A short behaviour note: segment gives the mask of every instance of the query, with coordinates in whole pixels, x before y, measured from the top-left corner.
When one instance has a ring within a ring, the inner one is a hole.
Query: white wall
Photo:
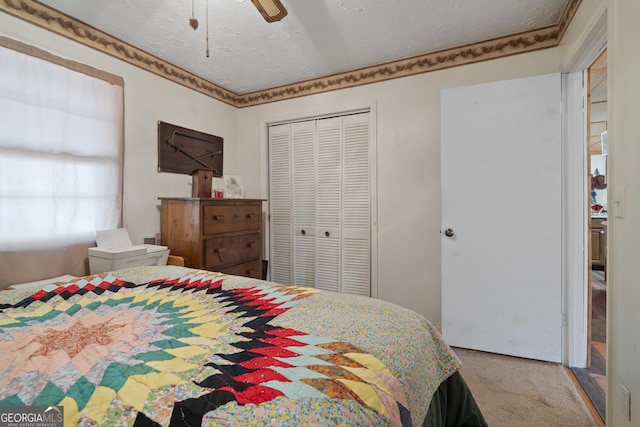
[[[640,333],[637,328],[640,323],[640,265],[638,261],[640,254],[640,158],[640,86],[640,54],[637,43],[640,38],[640,2],[625,0],[609,0],[608,16],[609,122],[609,171],[610,180],[608,185],[610,206],[608,233],[609,238],[608,247],[610,259],[607,279],[609,284],[607,299],[608,340],[607,369],[608,380],[607,425],[618,427],[640,425]],[[628,421],[623,415],[621,409],[621,382],[631,391],[632,421]],[[616,210],[616,200],[624,202],[624,211]]]
[[[38,47],[59,56],[84,63],[124,78],[125,112],[124,225],[128,229],[134,243],[139,243],[142,236],[151,236],[160,231],[159,196],[191,196],[191,177],[187,175],[157,172],[157,121],[159,120],[219,136],[224,138],[224,172],[232,174],[238,170],[237,109],[189,89],[183,87],[131,65],[5,14],[0,12],[0,34]]]
[[[377,165],[378,258],[378,297],[416,311],[426,317],[438,328],[441,323],[440,189],[440,91],[444,88],[551,73],[559,71],[558,53],[556,49],[547,50],[394,80],[263,105],[240,110],[238,136],[241,147],[242,174],[248,196],[266,198],[268,194],[266,183],[266,123],[338,112],[374,106],[377,137]],[[470,185],[477,185],[476,179],[470,176]]]
[[[191,175],[157,172],[157,121],[160,120],[222,137],[224,141],[224,173],[232,173],[237,164],[236,123],[237,110],[203,95],[142,71],[123,73],[125,80],[125,112],[125,226],[129,229],[133,242],[139,242],[142,235],[151,235],[160,230],[158,197],[177,196],[191,196]]]

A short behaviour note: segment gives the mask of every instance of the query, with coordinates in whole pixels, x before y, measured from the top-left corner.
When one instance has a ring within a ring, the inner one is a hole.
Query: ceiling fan
[[[279,0],[251,0],[254,5],[268,23],[279,21],[286,16],[288,12]],[[208,2],[207,0],[206,13],[206,47],[205,49],[206,57],[209,57],[209,47]],[[194,0],[192,0],[192,14],[188,21],[190,26],[194,30],[198,29],[199,23],[194,15]]]
[[[267,22],[272,23],[280,20],[286,16],[288,12],[279,0],[252,0],[252,2]]]

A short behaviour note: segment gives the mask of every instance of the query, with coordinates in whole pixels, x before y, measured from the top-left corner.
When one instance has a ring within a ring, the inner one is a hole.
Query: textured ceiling
[[[200,26],[194,31],[189,25],[189,18],[192,14],[192,0],[41,0],[41,2],[237,94],[248,93],[468,44],[557,24],[569,0],[281,0],[289,13],[281,22],[267,23],[249,0],[193,0],[194,15]],[[207,28],[207,2],[210,57],[205,57],[205,39]]]

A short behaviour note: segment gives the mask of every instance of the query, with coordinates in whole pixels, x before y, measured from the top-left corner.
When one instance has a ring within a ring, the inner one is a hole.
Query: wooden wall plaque
[[[211,171],[214,177],[223,177],[223,138],[160,121],[158,121],[158,172],[171,172],[191,175],[199,170]]]

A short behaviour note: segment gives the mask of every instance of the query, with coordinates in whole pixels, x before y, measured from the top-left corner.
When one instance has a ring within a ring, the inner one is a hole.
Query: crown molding
[[[559,42],[557,29],[555,26],[456,48],[439,51],[347,72],[254,92],[243,95],[239,107],[251,106],[330,91],[342,89],[435,71],[513,55],[557,46]]]
[[[576,12],[582,0],[570,0],[558,24],[535,30],[511,35],[468,45],[425,54],[383,64],[245,94],[237,94],[144,51],[35,0],[0,0],[0,10],[13,16],[116,58],[235,107],[241,108],[389,80],[534,51],[557,46]]]
[[[531,31],[519,33],[463,46],[425,54],[374,66],[323,77],[246,94],[242,96],[239,107],[245,107],[357,86],[439,70],[553,47],[558,45],[577,10],[582,0],[570,0],[566,7],[558,24]]]

